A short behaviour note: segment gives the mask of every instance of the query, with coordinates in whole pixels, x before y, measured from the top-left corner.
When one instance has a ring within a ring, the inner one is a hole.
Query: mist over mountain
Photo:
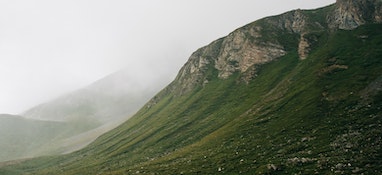
[[[146,79],[152,79],[149,75],[139,80],[134,78],[129,70],[120,70],[84,88],[60,97],[49,102],[37,106],[25,112],[22,116],[4,115],[0,115],[0,132],[2,135],[0,145],[0,161],[28,158],[45,155],[53,155],[73,152],[85,146],[102,134],[117,126],[129,118],[163,86],[155,81],[149,81]]]
[[[127,70],[121,70],[98,81],[80,90],[67,94],[49,102],[39,105],[27,111],[22,115],[28,118],[56,121],[73,121],[82,120],[93,123],[97,126],[116,120],[126,119],[133,114],[151,97],[161,88],[165,85],[158,84],[154,85],[155,81],[146,84],[147,80],[138,80],[131,75],[131,72]]]
[[[378,0],[337,0],[336,4],[313,10],[295,10],[279,15],[265,18],[246,25],[194,52],[179,72],[175,80],[150,99],[135,115],[116,128],[102,135],[83,149],[65,155],[36,158],[29,160],[4,163],[0,165],[0,173],[7,174],[167,174],[361,174],[380,174],[382,170],[382,58],[382,2]]]

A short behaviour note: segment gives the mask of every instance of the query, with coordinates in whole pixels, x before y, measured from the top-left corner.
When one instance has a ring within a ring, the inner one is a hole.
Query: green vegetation
[[[28,158],[36,156],[47,155],[56,153],[60,147],[53,145],[61,140],[77,134],[83,132],[88,128],[84,127],[80,127],[81,123],[59,122],[28,119],[18,116],[8,115],[2,114],[4,115],[0,115],[0,131],[1,135],[0,140],[0,161],[4,161],[24,158]]]
[[[382,25],[365,25],[353,31],[339,31],[329,34],[325,32],[317,33],[319,40],[314,49],[306,60],[300,61],[296,52],[291,52],[282,58],[260,67],[255,78],[247,84],[241,81],[241,74],[237,73],[227,80],[211,79],[207,85],[181,96],[175,96],[170,93],[162,95],[155,105],[145,106],[135,116],[119,127],[105,134],[83,150],[63,156],[47,157],[29,160],[19,164],[4,166],[0,170],[1,174],[17,174],[21,173],[44,174],[213,174],[336,174],[379,174],[382,170],[382,152],[381,147],[382,123],[382,92],[378,89],[381,85],[382,55]]]
[[[57,155],[72,152],[85,146],[96,139],[98,136],[115,127],[132,115],[153,95],[157,86],[145,88],[132,88],[135,82],[126,81],[128,74],[125,70],[121,70],[98,81],[84,88],[68,94],[46,103],[37,106],[27,111],[21,116],[0,115],[0,162],[5,161],[49,155]],[[114,82],[120,82],[116,87]]]
[[[0,164],[0,174],[62,174],[67,175],[90,174],[259,174],[379,174],[382,170],[382,71],[382,24],[368,24],[351,31],[335,30],[331,31],[316,27],[325,23],[328,12],[332,10],[333,5],[319,10],[302,11],[310,21],[307,26],[310,33],[304,34],[305,38],[312,41],[308,58],[300,60],[297,51],[300,36],[282,28],[275,28],[278,17],[269,17],[243,27],[250,28],[257,25],[263,28],[258,42],[279,43],[287,51],[286,55],[264,65],[256,65],[256,74],[249,74],[237,72],[225,80],[217,78],[218,71],[211,64],[203,73],[208,83],[197,86],[186,93],[177,92],[175,85],[181,81],[178,79],[149,102],[133,117],[115,129],[103,135],[84,149],[67,155],[44,157],[28,160]],[[213,55],[218,53],[223,40],[219,40],[214,44]],[[243,81],[243,76],[254,75],[250,81]]]

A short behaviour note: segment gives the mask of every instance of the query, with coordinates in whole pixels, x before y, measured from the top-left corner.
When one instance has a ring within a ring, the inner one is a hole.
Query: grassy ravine
[[[287,55],[259,68],[258,76],[248,84],[241,81],[240,73],[232,76],[227,80],[212,79],[207,85],[182,96],[165,95],[156,105],[142,108],[135,116],[119,127],[105,134],[83,150],[65,156],[47,157],[29,160],[16,165],[0,166],[0,174],[65,174],[69,175],[86,174],[293,174],[380,174],[382,170],[382,92],[375,89],[382,80],[382,25],[366,25],[352,31],[339,31],[329,34],[325,32],[317,34],[319,41],[307,60],[299,61],[297,53],[291,52]]]

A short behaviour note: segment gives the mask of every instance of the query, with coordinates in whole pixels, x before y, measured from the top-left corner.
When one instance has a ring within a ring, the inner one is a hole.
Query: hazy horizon
[[[196,1],[176,0],[160,0],[153,2],[147,0],[135,1],[111,0],[112,1],[90,0],[77,1],[73,0],[59,1],[39,0],[35,1],[19,0],[0,0],[0,83],[0,113],[19,114],[32,107],[88,85],[122,69],[134,76],[134,82],[138,80],[144,86],[153,85],[149,82],[164,82],[157,87],[170,83],[175,77],[181,67],[195,50],[221,37],[225,36],[234,30],[249,23],[264,17],[280,14],[295,9],[309,9],[322,7],[334,3],[336,0],[326,0],[322,1],[312,0],[293,0],[289,1],[275,0],[262,1],[258,0],[246,0],[236,1],[220,0]]]

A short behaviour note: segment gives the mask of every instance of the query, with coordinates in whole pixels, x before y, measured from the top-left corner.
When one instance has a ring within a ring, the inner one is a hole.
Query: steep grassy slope
[[[310,34],[316,41],[307,59],[300,61],[297,51],[297,39],[293,34],[283,37],[290,38],[288,54],[262,66],[257,66],[256,78],[248,82],[243,80],[244,74],[236,73],[225,80],[217,78],[218,71],[211,66],[206,73],[209,83],[182,94],[172,93],[166,88],[132,118],[119,127],[105,134],[83,150],[63,156],[34,159],[23,163],[0,168],[0,173],[5,174],[121,174],[294,174],[302,174],[379,174],[382,170],[382,109],[382,25],[374,24],[362,26],[352,31],[316,32]]]

